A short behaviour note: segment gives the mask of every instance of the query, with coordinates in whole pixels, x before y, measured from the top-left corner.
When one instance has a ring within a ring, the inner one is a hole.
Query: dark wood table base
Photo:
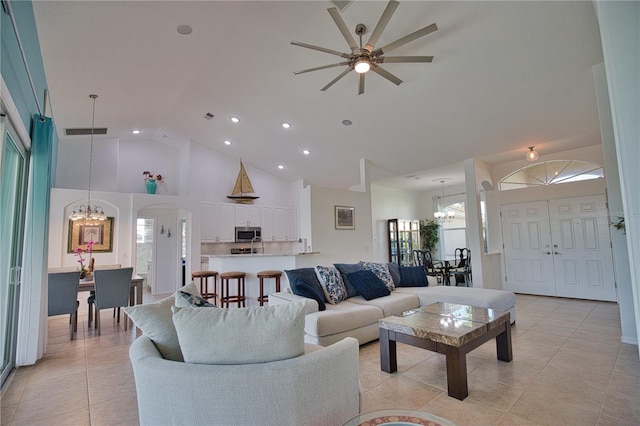
[[[497,359],[506,362],[512,361],[511,327],[510,320],[497,325],[487,324],[487,329],[485,333],[460,346],[456,346],[434,341],[424,337],[418,337],[380,327],[379,331],[380,341],[380,355],[381,369],[389,374],[397,371],[396,341],[446,355],[448,395],[459,400],[464,400],[468,395],[466,354],[492,339],[496,338]]]

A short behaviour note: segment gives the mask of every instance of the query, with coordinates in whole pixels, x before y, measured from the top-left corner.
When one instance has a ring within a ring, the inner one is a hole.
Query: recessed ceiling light
[[[228,146],[229,146],[233,143],[232,142],[228,140],[224,140],[224,144]]]
[[[189,35],[193,32],[193,28],[191,26],[187,25],[179,25],[176,30],[179,34],[184,35]]]
[[[309,155],[310,153],[310,151],[306,149],[302,150],[302,153],[305,155]]]
[[[286,167],[283,165],[278,165],[278,169],[282,170],[283,169]]]
[[[240,119],[237,117],[233,116],[229,119],[234,123],[239,123]]]
[[[284,122],[283,121],[282,126],[284,129],[288,129],[291,128],[291,124],[286,122]]]
[[[348,126],[352,125],[352,121],[348,120],[344,119],[346,120],[342,120],[342,124],[346,126]]]
[[[140,134],[141,132],[141,130],[137,129],[135,129],[131,131],[133,134]]]

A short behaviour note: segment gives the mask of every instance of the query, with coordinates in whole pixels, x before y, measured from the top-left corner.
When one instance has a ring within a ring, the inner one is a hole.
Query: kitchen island
[[[232,254],[203,256],[203,258],[208,258],[208,269],[216,271],[219,273],[231,271],[240,271],[246,273],[245,284],[246,306],[259,306],[257,299],[259,295],[259,280],[257,277],[257,273],[264,270],[278,270],[283,272],[281,279],[281,290],[289,287],[288,279],[284,271],[304,267],[308,267],[313,265],[312,261],[313,255],[317,252],[307,252],[305,253],[276,253]],[[274,279],[268,279],[264,281],[264,289],[265,295],[276,292]],[[232,281],[230,286],[231,294],[235,294],[236,290],[235,281]],[[218,290],[220,287],[220,280],[218,277]],[[209,285],[212,286],[211,279]]]

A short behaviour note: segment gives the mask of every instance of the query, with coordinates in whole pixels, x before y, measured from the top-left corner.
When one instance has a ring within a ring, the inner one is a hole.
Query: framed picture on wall
[[[355,230],[355,207],[339,206],[335,206],[335,229],[342,230]]]
[[[94,241],[92,252],[113,252],[113,229],[114,217],[109,217],[103,221],[81,220],[74,221],[69,219],[68,244],[67,253],[72,253],[79,248],[86,250],[87,243]]]

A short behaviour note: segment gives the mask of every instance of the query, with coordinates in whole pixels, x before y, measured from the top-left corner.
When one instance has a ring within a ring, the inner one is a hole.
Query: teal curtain
[[[46,340],[47,324],[46,304],[49,222],[51,180],[54,146],[58,144],[52,119],[35,114],[32,117],[32,133],[29,180],[26,216],[22,283],[16,365],[30,365],[43,355]]]

